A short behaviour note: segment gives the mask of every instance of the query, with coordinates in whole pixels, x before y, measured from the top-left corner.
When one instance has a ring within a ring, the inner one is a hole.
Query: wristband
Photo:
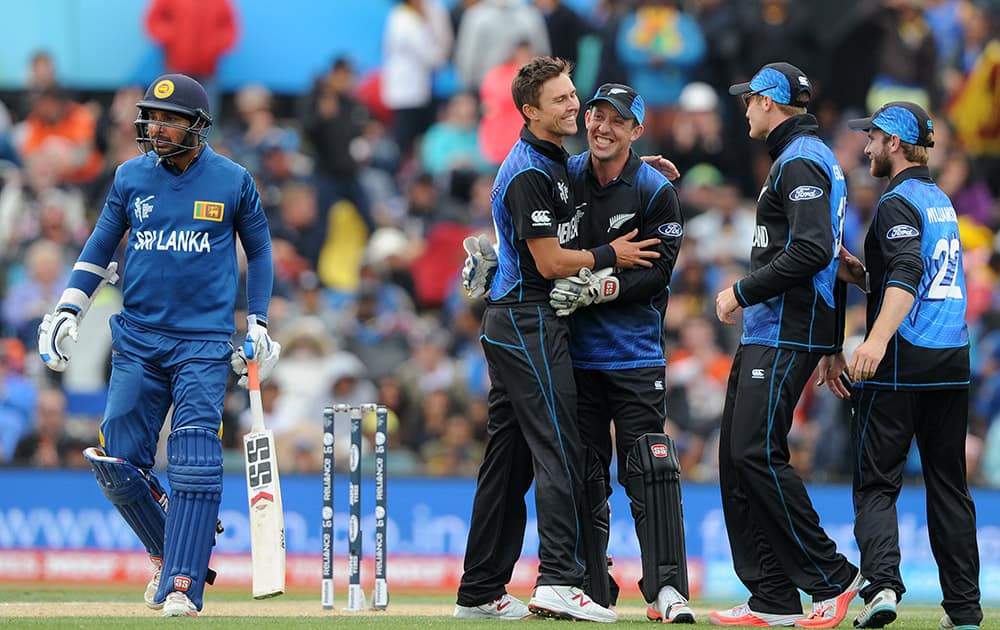
[[[603,269],[609,267],[614,267],[617,260],[617,255],[613,247],[609,244],[605,244],[590,250],[594,258],[594,264],[593,269]]]

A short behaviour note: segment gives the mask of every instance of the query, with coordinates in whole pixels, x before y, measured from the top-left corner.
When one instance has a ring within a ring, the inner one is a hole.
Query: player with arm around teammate
[[[576,391],[569,352],[568,326],[548,304],[552,279],[575,274],[582,268],[649,266],[659,253],[642,248],[655,246],[659,240],[629,241],[634,232],[591,251],[575,250],[580,220],[571,194],[563,138],[576,133],[579,102],[565,60],[548,57],[537,57],[520,69],[511,87],[514,101],[526,124],[496,176],[492,197],[493,220],[499,238],[498,265],[490,287],[481,336],[491,379],[487,445],[477,484],[461,582],[454,614],[456,618],[520,618],[530,613],[602,622],[615,622],[616,614],[592,601],[582,590],[585,564],[577,509],[581,504],[581,446],[576,417]],[[524,497],[534,478],[539,539],[539,575],[528,607],[505,591],[522,547],[526,517]]]
[[[84,450],[102,490],[143,543],[153,562],[154,575],[145,592],[146,604],[168,616],[196,616],[202,608],[204,584],[212,575],[208,565],[215,534],[222,488],[221,418],[228,374],[232,361],[230,342],[239,276],[235,243],[238,235],[247,255],[248,338],[264,379],[280,355],[280,346],[268,337],[266,325],[273,275],[269,229],[253,179],[247,169],[216,153],[204,140],[212,121],[205,89],[187,75],[167,74],[153,82],[138,105],[137,141],[144,154],[120,165],[100,216],[76,264],[67,287],[53,313],[46,315],[39,329],[39,352],[46,365],[57,372],[66,369],[79,324],[102,283],[116,281],[116,263],[110,262],[123,235],[127,233],[122,310],[112,318],[112,368],[107,406],[100,428],[100,446]],[[152,470],[160,428],[172,406],[171,429],[167,442],[167,476],[171,489],[169,500]]]
[[[832,627],[841,622],[863,582],[860,571],[841,554],[822,528],[802,480],[790,464],[787,438],[797,400],[815,368],[826,371],[843,340],[843,285],[837,281],[846,198],[845,178],[831,151],[816,134],[818,123],[806,110],[813,89],[806,75],[790,63],[773,63],[760,68],[749,83],[732,85],[729,93],[744,97],[750,137],[765,141],[773,163],[759,196],[749,275],[717,294],[717,316],[723,323],[734,323],[736,310],[743,308],[743,332],[729,378],[720,436],[719,469],[723,508],[736,574],[751,593],[748,603],[710,614],[714,625]],[[799,590],[813,597],[812,612],[803,619]]]
[[[626,84],[602,84],[588,104],[585,116],[589,151],[571,158],[568,165],[578,209],[582,212],[580,247],[596,247],[636,228],[640,238],[656,238],[661,256],[650,267],[625,271],[609,268],[593,273],[585,268],[576,276],[556,281],[550,300],[558,315],[569,315],[571,353],[578,392],[578,417],[585,450],[585,491],[595,531],[590,552],[589,594],[601,603],[616,599],[610,591],[606,567],[608,532],[607,498],[611,491],[608,475],[612,456],[610,422],[614,420],[619,479],[629,496],[644,568],[639,588],[649,605],[647,618],[668,623],[694,623],[695,615],[687,605],[688,587],[678,460],[673,441],[663,432],[666,410],[663,322],[668,300],[670,277],[683,237],[683,222],[675,190],[664,175],[640,159],[630,147],[643,133],[644,104],[641,96]]]
[[[860,593],[867,603],[854,622],[855,627],[878,628],[895,620],[897,603],[905,591],[901,576],[898,526],[895,506],[902,484],[902,470],[914,436],[920,452],[927,497],[928,529],[932,551],[938,565],[945,612],[940,628],[978,629],[982,619],[975,506],[968,490],[965,452],[968,418],[970,370],[962,248],[956,214],[949,198],[934,184],[927,166],[929,148],[934,146],[934,125],[925,111],[914,103],[898,101],[885,104],[870,117],[849,121],[849,127],[868,132],[867,155],[872,176],[888,178],[888,187],[880,199],[865,241],[865,257],[871,282],[867,305],[867,335],[850,359],[849,373],[854,383],[852,433],[857,456],[853,474],[855,534],[861,554],[862,570],[869,583]],[[851,395],[843,383],[828,381],[832,391],[844,399]]]

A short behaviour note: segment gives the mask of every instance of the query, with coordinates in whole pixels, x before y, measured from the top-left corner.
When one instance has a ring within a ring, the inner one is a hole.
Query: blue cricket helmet
[[[159,153],[160,158],[169,158],[197,148],[206,138],[212,119],[209,109],[209,101],[207,93],[200,83],[187,75],[174,73],[160,76],[147,89],[143,99],[136,104],[139,111],[135,124],[137,134],[136,141],[143,153],[147,153],[154,147],[147,131],[151,123],[183,130],[188,133],[180,143],[165,142],[175,150]],[[164,111],[178,114],[188,119],[189,123],[187,127],[167,122],[157,122],[150,119],[150,111]]]

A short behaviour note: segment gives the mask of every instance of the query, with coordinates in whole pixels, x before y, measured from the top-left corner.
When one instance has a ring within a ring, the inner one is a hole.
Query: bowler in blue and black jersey
[[[520,69],[512,85],[512,97],[526,124],[495,178],[491,202],[498,243],[498,262],[482,324],[481,338],[490,374],[488,438],[476,490],[455,617],[517,619],[530,613],[602,622],[616,621],[616,613],[595,603],[581,590],[584,580],[584,549],[579,517],[581,450],[576,411],[577,403],[566,320],[557,317],[548,300],[552,279],[574,275],[582,268],[651,266],[646,258],[658,258],[658,252],[642,249],[656,244],[658,240],[630,241],[636,231],[589,251],[575,250],[584,213],[574,202],[566,166],[568,155],[561,145],[565,137],[576,133],[579,100],[565,60],[539,56]],[[539,540],[539,575],[528,607],[505,592],[522,547],[526,516],[524,497],[534,478]]]

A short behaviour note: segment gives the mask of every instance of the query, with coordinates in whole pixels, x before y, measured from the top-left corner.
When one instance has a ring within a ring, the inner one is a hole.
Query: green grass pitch
[[[254,601],[245,593],[210,590],[202,616],[196,620],[161,619],[156,611],[148,610],[141,601],[141,584],[132,591],[102,586],[93,588],[0,584],[0,628],[100,628],[104,630],[159,628],[172,624],[194,623],[200,628],[241,630],[252,627],[277,626],[284,630],[302,629],[328,626],[347,629],[428,628],[460,628],[464,630],[498,630],[498,621],[457,621],[450,616],[454,601],[452,597],[430,596],[392,595],[388,611],[353,613],[342,610],[346,604],[345,593],[337,593],[336,610],[322,611],[317,594],[294,592],[275,599]],[[898,619],[887,628],[897,630],[935,630],[942,614],[940,608],[910,605],[903,601]],[[637,600],[628,600],[619,605],[619,626],[651,628],[650,622],[645,619],[644,604]],[[709,627],[707,616],[712,609],[730,606],[737,602],[693,602],[699,626]],[[847,617],[838,627],[849,629],[862,603],[856,599]],[[565,622],[540,619],[529,619],[518,623],[534,627]],[[1000,610],[987,608],[985,627],[990,627]]]

